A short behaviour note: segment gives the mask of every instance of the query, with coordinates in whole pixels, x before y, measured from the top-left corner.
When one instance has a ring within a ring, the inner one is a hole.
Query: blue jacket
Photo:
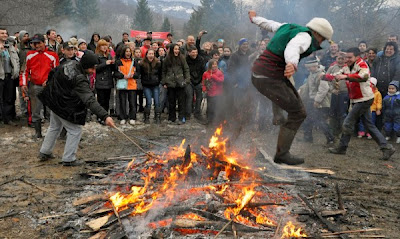
[[[393,118],[391,117],[399,117],[400,115],[400,92],[397,92],[393,95],[386,95],[383,100],[382,105],[385,119],[387,117]]]

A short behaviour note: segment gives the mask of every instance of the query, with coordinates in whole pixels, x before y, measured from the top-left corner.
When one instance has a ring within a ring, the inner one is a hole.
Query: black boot
[[[35,132],[34,138],[42,138],[41,129],[41,122],[39,119],[39,121],[32,123],[34,124]]]
[[[144,123],[146,124],[150,124],[150,108],[146,108],[148,107],[144,108]]]
[[[161,109],[160,107],[156,107],[155,110],[155,124],[160,124],[161,122]]]
[[[280,163],[291,165],[296,165],[304,163],[304,159],[291,155],[289,151],[297,131],[286,128],[281,126],[280,128],[277,145],[277,151],[274,160],[275,163],[282,164]]]
[[[329,148],[329,152],[333,154],[340,154],[345,155],[346,153],[347,147],[341,146],[337,146],[339,147]]]
[[[387,144],[384,148],[381,149],[383,153],[383,155],[381,159],[382,160],[389,160],[391,156],[395,153],[396,150],[394,148],[391,144]]]

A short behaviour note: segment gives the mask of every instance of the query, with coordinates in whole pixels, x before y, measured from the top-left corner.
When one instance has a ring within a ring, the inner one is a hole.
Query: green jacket
[[[186,86],[186,85],[190,83],[190,73],[188,65],[185,59],[182,56],[180,63],[173,64],[166,59],[163,63],[162,72],[162,79],[161,84],[163,85],[167,85],[168,88],[182,88]]]
[[[283,24],[277,31],[274,36],[269,43],[267,47],[267,49],[276,55],[281,57],[284,58],[284,52],[290,40],[292,40],[298,33],[303,32],[307,32],[312,38],[312,42],[311,46],[307,49],[307,51],[300,55],[300,59],[301,59],[308,56],[309,55],[313,52],[321,49],[317,41],[312,34],[311,29],[310,29],[306,27],[295,24]]]

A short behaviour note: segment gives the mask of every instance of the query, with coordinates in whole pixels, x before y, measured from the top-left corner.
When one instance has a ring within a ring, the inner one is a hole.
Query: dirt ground
[[[89,164],[77,167],[62,167],[60,163],[65,141],[59,139],[54,151],[56,158],[45,163],[38,162],[37,157],[42,141],[35,141],[31,139],[34,130],[25,126],[21,121],[19,127],[7,126],[0,129],[0,193],[0,238],[88,238],[89,234],[80,234],[76,226],[68,224],[68,217],[49,219],[40,219],[43,217],[56,214],[75,213],[66,209],[82,190],[82,187],[73,184],[86,180],[78,174],[90,168]],[[321,194],[321,197],[334,197],[334,184],[338,183],[341,189],[345,207],[356,207],[355,213],[335,220],[340,223],[342,229],[383,228],[380,233],[389,238],[399,238],[400,218],[400,175],[398,171],[400,167],[400,145],[395,145],[397,151],[390,161],[379,161],[381,154],[374,140],[352,138],[347,155],[329,155],[323,137],[319,132],[314,132],[315,144],[300,142],[302,134],[300,131],[293,145],[292,151],[307,158],[304,167],[317,168],[328,168],[337,173],[332,177],[320,177],[326,186],[320,191],[306,192],[307,196]],[[141,152],[119,133],[92,121],[84,127],[84,131],[77,157],[85,161],[96,160],[106,160],[111,156],[133,155]],[[177,145],[186,137],[191,144],[207,144],[211,131],[193,120],[182,126],[168,125],[164,122],[162,126],[148,125],[125,126],[121,128],[129,135],[156,141],[166,145]],[[277,129],[252,130],[238,141],[244,149],[254,147],[255,140],[270,155],[274,155]],[[136,141],[147,150],[155,150],[160,148],[141,141]],[[29,182],[47,191],[47,193],[29,184]],[[329,191],[332,187],[331,195],[324,193]]]

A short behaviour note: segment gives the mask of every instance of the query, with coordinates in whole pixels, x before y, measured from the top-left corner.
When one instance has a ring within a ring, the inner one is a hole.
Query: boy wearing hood
[[[386,136],[386,140],[390,140],[393,131],[396,135],[397,138],[395,143],[400,144],[400,98],[399,85],[399,81],[391,81],[388,87],[388,94],[384,97],[383,101],[384,121],[384,128]]]

